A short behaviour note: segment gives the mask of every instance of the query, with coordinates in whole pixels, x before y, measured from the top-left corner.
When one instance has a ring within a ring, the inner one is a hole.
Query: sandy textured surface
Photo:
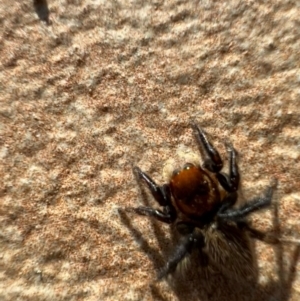
[[[188,122],[193,119],[207,131],[222,154],[226,158],[224,142],[229,137],[239,152],[240,169],[243,177],[241,199],[245,200],[261,193],[275,176],[279,182],[274,200],[279,201],[279,216],[283,235],[300,239],[300,144],[299,133],[300,111],[300,7],[298,1],[225,1],[162,1],[90,1],[52,0],[45,7],[45,1],[20,1],[2,0],[0,4],[0,236],[0,300],[58,300],[208,300],[300,300],[299,250],[293,246],[270,247],[258,242],[256,247],[260,269],[260,282],[252,292],[214,280],[207,295],[200,279],[178,285],[168,281],[155,282],[156,271],[165,263],[173,248],[168,227],[139,216],[118,213],[118,209],[143,203],[140,190],[132,173],[132,165],[138,165],[162,184],[165,165],[181,153],[198,151]],[[253,217],[256,227],[267,230],[272,228],[272,210]]]

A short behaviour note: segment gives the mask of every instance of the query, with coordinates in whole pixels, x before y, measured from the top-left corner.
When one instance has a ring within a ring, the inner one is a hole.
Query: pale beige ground
[[[155,283],[155,274],[172,252],[168,227],[139,216],[119,215],[117,208],[142,204],[140,192],[132,173],[132,165],[137,164],[162,184],[164,164],[180,152],[197,151],[188,122],[194,118],[209,134],[225,157],[224,140],[229,137],[239,152],[244,200],[261,193],[274,176],[280,181],[274,200],[280,201],[279,215],[284,235],[299,239],[300,185],[300,144],[299,133],[300,111],[300,1],[190,1],[175,1],[77,0],[47,1],[50,14],[48,23],[39,19],[32,1],[2,0],[0,4],[0,178],[0,300],[89,300],[204,300],[199,278],[178,288],[167,282]],[[295,247],[273,248],[257,243],[261,276],[257,290],[252,289],[256,300],[300,300],[300,266],[296,268],[299,252]],[[210,300],[249,300],[249,294],[235,287],[220,288],[216,282]],[[254,217],[254,221],[260,229],[271,229],[272,215],[270,211]],[[281,257],[284,269],[278,275]],[[281,283],[280,278],[287,278],[287,284]],[[42,8],[36,0],[36,10]],[[295,273],[288,266],[292,263]]]

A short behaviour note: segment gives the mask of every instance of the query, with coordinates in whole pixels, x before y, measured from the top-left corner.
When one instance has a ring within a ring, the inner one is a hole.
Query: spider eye
[[[184,170],[188,170],[193,167],[195,167],[194,164],[190,163],[186,163],[183,168]]]

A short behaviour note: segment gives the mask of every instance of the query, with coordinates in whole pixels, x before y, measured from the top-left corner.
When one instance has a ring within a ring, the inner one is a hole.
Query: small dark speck
[[[50,24],[49,17],[49,12],[47,0],[34,0],[33,2],[35,10],[40,20],[41,20],[45,22],[49,25]]]

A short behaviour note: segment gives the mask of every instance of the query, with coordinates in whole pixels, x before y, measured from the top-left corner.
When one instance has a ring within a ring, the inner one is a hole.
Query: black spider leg
[[[236,160],[237,156],[237,152],[236,151],[230,143],[227,143],[226,145],[228,149],[229,157],[229,175],[228,175],[224,173],[219,173],[216,175],[220,183],[227,192],[233,193],[237,191],[240,180],[240,177]]]
[[[227,145],[229,156],[229,175],[228,175],[224,173],[220,173],[216,174],[216,176],[219,182],[222,186],[228,193],[228,195],[224,198],[223,203],[223,204],[219,210],[223,212],[234,205],[236,203],[238,196],[237,191],[239,186],[240,178],[237,162],[237,153],[236,151],[230,143],[225,144]]]
[[[195,133],[196,138],[200,152],[204,160],[204,162],[203,167],[214,173],[218,173],[222,168],[223,167],[223,163],[221,158],[218,152],[210,142],[209,142],[207,137],[203,130],[199,127],[193,122],[191,122],[191,125]]]
[[[185,237],[176,249],[174,253],[168,261],[164,268],[162,269],[158,275],[159,280],[172,273],[176,270],[177,265],[188,255],[186,254],[190,254],[194,248],[197,248],[197,250],[202,250],[204,246],[204,238],[202,234],[203,233],[196,233],[194,232]]]
[[[245,217],[254,212],[270,206],[272,198],[273,192],[273,188],[272,186],[267,189],[267,191],[264,196],[257,197],[238,208],[234,209],[230,209],[226,208],[224,211],[224,207],[221,207],[221,208],[217,214],[218,218],[223,221],[225,220],[229,221],[233,221],[242,223]],[[257,230],[252,229],[254,230],[252,231],[249,225],[249,232],[252,232],[259,240],[259,235],[257,231]],[[263,238],[262,235],[261,238]]]
[[[224,210],[234,205],[237,199],[237,192],[240,180],[240,177],[236,160],[237,155],[236,151],[230,143],[226,144],[229,154],[229,175],[220,172],[223,166],[222,160],[218,152],[214,147],[209,141],[206,135],[202,129],[192,122],[191,124],[195,134],[198,144],[200,152],[204,159],[203,167],[216,174],[216,176],[219,182],[226,191],[229,192],[228,196],[223,200],[224,204],[222,207]]]
[[[149,207],[140,206],[136,208],[132,208],[137,214],[142,215],[150,216],[155,218],[163,222],[170,224],[175,221],[176,217],[176,211],[174,207],[171,202],[171,197],[168,185],[159,186],[145,173],[139,168],[135,167],[133,172],[136,172],[140,179],[143,179],[147,185],[151,193],[160,206],[163,206],[163,211]]]

